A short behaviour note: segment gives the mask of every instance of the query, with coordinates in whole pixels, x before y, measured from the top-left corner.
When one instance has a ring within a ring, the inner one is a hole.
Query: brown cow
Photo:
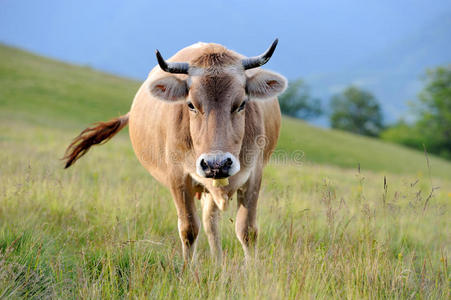
[[[218,44],[198,43],[183,49],[166,62],[157,50],[158,65],[154,68],[135,96],[130,112],[125,115],[107,122],[98,123],[95,127],[85,129],[69,146],[66,153],[66,169],[87,152],[91,146],[107,141],[128,124],[132,144],[139,161],[157,180],[170,189],[177,211],[179,232],[185,262],[189,262],[193,256],[200,225],[195,206],[195,195],[201,195],[203,225],[206,232],[213,257],[220,261],[222,257],[217,221],[219,210],[225,210],[233,194],[237,192],[238,209],[236,219],[236,234],[244,249],[246,259],[253,256],[257,234],[256,211],[263,169],[275,147],[278,138],[281,118],[279,106],[276,96],[286,89],[286,79],[280,75],[258,68],[269,60],[277,44],[277,38],[270,48],[260,56],[247,58]],[[213,186],[215,180],[228,177],[228,186]]]

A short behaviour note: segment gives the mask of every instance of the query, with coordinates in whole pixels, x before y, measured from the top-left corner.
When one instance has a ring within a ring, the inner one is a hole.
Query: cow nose
[[[200,164],[203,171],[205,173],[205,177],[210,178],[220,179],[221,178],[225,178],[229,176],[229,171],[233,163],[232,159],[228,157],[228,158],[220,160],[212,159],[211,160],[201,159]]]
[[[219,179],[228,177],[235,174],[239,171],[239,163],[233,155],[229,153],[223,154],[204,154],[199,157],[198,162],[197,173],[203,177],[210,178]]]

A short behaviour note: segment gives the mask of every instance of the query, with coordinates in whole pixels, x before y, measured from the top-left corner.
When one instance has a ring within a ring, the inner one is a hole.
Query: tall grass
[[[263,298],[267,299],[340,298],[366,299],[385,298],[422,298],[449,299],[451,227],[449,213],[451,202],[451,182],[447,179],[429,178],[427,174],[400,175],[389,173],[376,173],[303,163],[273,162],[265,171],[259,206],[258,258],[246,267],[241,247],[234,234],[234,206],[222,215],[221,226],[224,260],[221,266],[214,265],[210,259],[207,239],[203,233],[199,235],[197,264],[184,270],[177,230],[175,209],[168,191],[155,182],[138,163],[133,153],[127,136],[123,133],[109,143],[92,151],[72,168],[65,172],[59,159],[70,137],[65,129],[52,128],[6,118],[1,121],[0,184],[0,298],[79,298],[88,299],[111,298]]]

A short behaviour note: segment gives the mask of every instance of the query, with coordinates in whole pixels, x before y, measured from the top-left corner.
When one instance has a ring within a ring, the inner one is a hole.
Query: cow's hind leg
[[[236,234],[243,247],[245,255],[246,261],[248,261],[256,255],[256,245],[258,232],[256,218],[258,197],[261,181],[261,175],[256,178],[251,178],[250,180],[243,190],[238,190],[237,195],[238,207],[235,226]]]
[[[216,261],[217,263],[221,263],[222,257],[222,253],[220,237],[218,228],[219,210],[214,201],[212,197],[209,193],[203,193],[201,200],[202,204],[202,219],[205,233],[206,233],[210,247],[211,255]]]
[[[176,188],[171,188],[172,193],[177,210],[178,220],[178,225],[179,235],[181,240],[182,246],[183,256],[185,264],[191,262],[195,256],[196,242],[199,230],[200,224],[196,211],[193,194],[191,190],[183,187]]]

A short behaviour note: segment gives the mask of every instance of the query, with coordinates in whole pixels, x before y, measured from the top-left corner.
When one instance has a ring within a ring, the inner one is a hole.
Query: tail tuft
[[[87,153],[91,146],[105,143],[117,134],[124,127],[128,124],[129,116],[127,113],[126,115],[116,118],[106,122],[99,122],[94,124],[95,126],[87,128],[80,133],[72,142],[68,147],[63,158],[66,161],[65,168],[69,167],[73,164],[81,157]]]

